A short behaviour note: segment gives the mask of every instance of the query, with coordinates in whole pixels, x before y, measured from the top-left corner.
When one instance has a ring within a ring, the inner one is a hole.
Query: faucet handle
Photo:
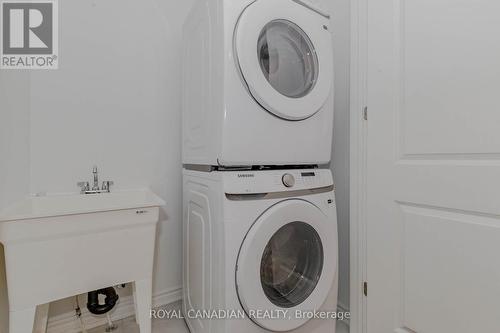
[[[77,186],[81,188],[81,193],[84,194],[85,194],[85,192],[90,190],[90,187],[89,182],[79,182],[78,181]]]
[[[110,187],[115,184],[114,183],[113,181],[103,181],[101,189],[103,191],[110,192]]]

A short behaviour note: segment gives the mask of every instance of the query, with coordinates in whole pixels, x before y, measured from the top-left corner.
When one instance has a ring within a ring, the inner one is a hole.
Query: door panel
[[[422,155],[426,158],[450,157],[445,155],[453,154],[475,159],[475,154],[496,154],[500,145],[500,138],[497,133],[497,125],[500,121],[500,112],[491,112],[497,104],[498,87],[500,87],[500,51],[498,33],[500,26],[498,15],[499,5],[494,1],[489,0],[469,1],[443,0],[433,1],[429,0],[419,1],[400,1],[400,8],[395,8],[395,14],[398,24],[395,28],[399,53],[397,60],[400,66],[400,99],[403,153],[411,155]],[[436,154],[442,156],[428,156]]]
[[[368,124],[367,271],[369,294],[367,301],[367,331],[371,333],[404,332],[450,332],[459,333],[496,331],[500,325],[500,269],[495,258],[500,249],[500,132],[498,128],[500,117],[496,101],[500,84],[500,21],[497,17],[500,3],[492,0],[465,1],[459,0],[382,0],[368,3],[368,102],[370,113]]]
[[[402,302],[404,325],[418,332],[475,332],[479,322],[481,326],[481,332],[498,332],[498,292],[500,285],[500,267],[497,263],[498,249],[500,242],[500,219],[494,216],[483,216],[473,212],[437,209],[433,207],[401,205],[403,227],[402,244],[403,264],[401,268],[403,279]]]

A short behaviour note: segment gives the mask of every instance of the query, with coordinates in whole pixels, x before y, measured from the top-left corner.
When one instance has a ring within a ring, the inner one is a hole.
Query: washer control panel
[[[333,185],[333,178],[330,169],[296,169],[292,170],[272,170],[250,171],[232,171],[223,173],[224,179],[224,187],[225,193],[232,194],[251,194],[281,192],[314,189],[331,186]]]

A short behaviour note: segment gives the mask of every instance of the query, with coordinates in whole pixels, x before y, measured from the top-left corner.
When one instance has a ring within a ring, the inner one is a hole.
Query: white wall
[[[0,71],[0,210],[12,203],[26,196],[29,192],[29,167],[30,139],[29,126],[30,120],[29,97],[29,76],[28,72],[11,71]]]
[[[159,224],[154,282],[154,293],[164,293],[180,288],[181,282],[181,127],[181,57],[181,25],[193,1],[129,0],[112,0],[103,1],[81,0],[77,1],[60,1],[60,69],[56,71],[43,71],[31,72],[31,193],[60,193],[77,191],[76,181],[90,180],[93,163],[99,166],[102,179],[115,180],[115,189],[139,188],[149,186],[167,202]],[[52,314],[70,310],[71,301],[54,305]]]
[[[324,0],[329,7],[332,14],[334,46],[335,78],[335,105],[333,153],[331,167],[333,171],[336,188],[339,240],[339,305],[345,309],[349,310],[349,145],[349,102],[350,68],[350,0]]]
[[[0,210],[27,195],[29,191],[29,89],[29,76],[27,72],[5,71],[0,71]],[[8,323],[7,316],[8,305],[5,285],[6,281],[3,248],[0,243],[0,332],[6,332]]]

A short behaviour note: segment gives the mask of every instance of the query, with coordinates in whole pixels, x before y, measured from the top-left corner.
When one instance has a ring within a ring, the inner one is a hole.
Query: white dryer
[[[338,271],[338,247],[335,196],[331,172],[327,170],[307,169],[303,170],[293,170],[210,172],[184,171],[184,223],[183,311],[191,333],[257,333],[290,331],[296,333],[334,333],[337,301]],[[309,317],[316,312],[316,320]]]
[[[249,165],[293,165],[322,164],[330,162],[333,121],[333,61],[332,36],[329,15],[305,0],[199,0],[195,5],[186,22],[184,30],[183,71],[183,164],[236,166]]]

